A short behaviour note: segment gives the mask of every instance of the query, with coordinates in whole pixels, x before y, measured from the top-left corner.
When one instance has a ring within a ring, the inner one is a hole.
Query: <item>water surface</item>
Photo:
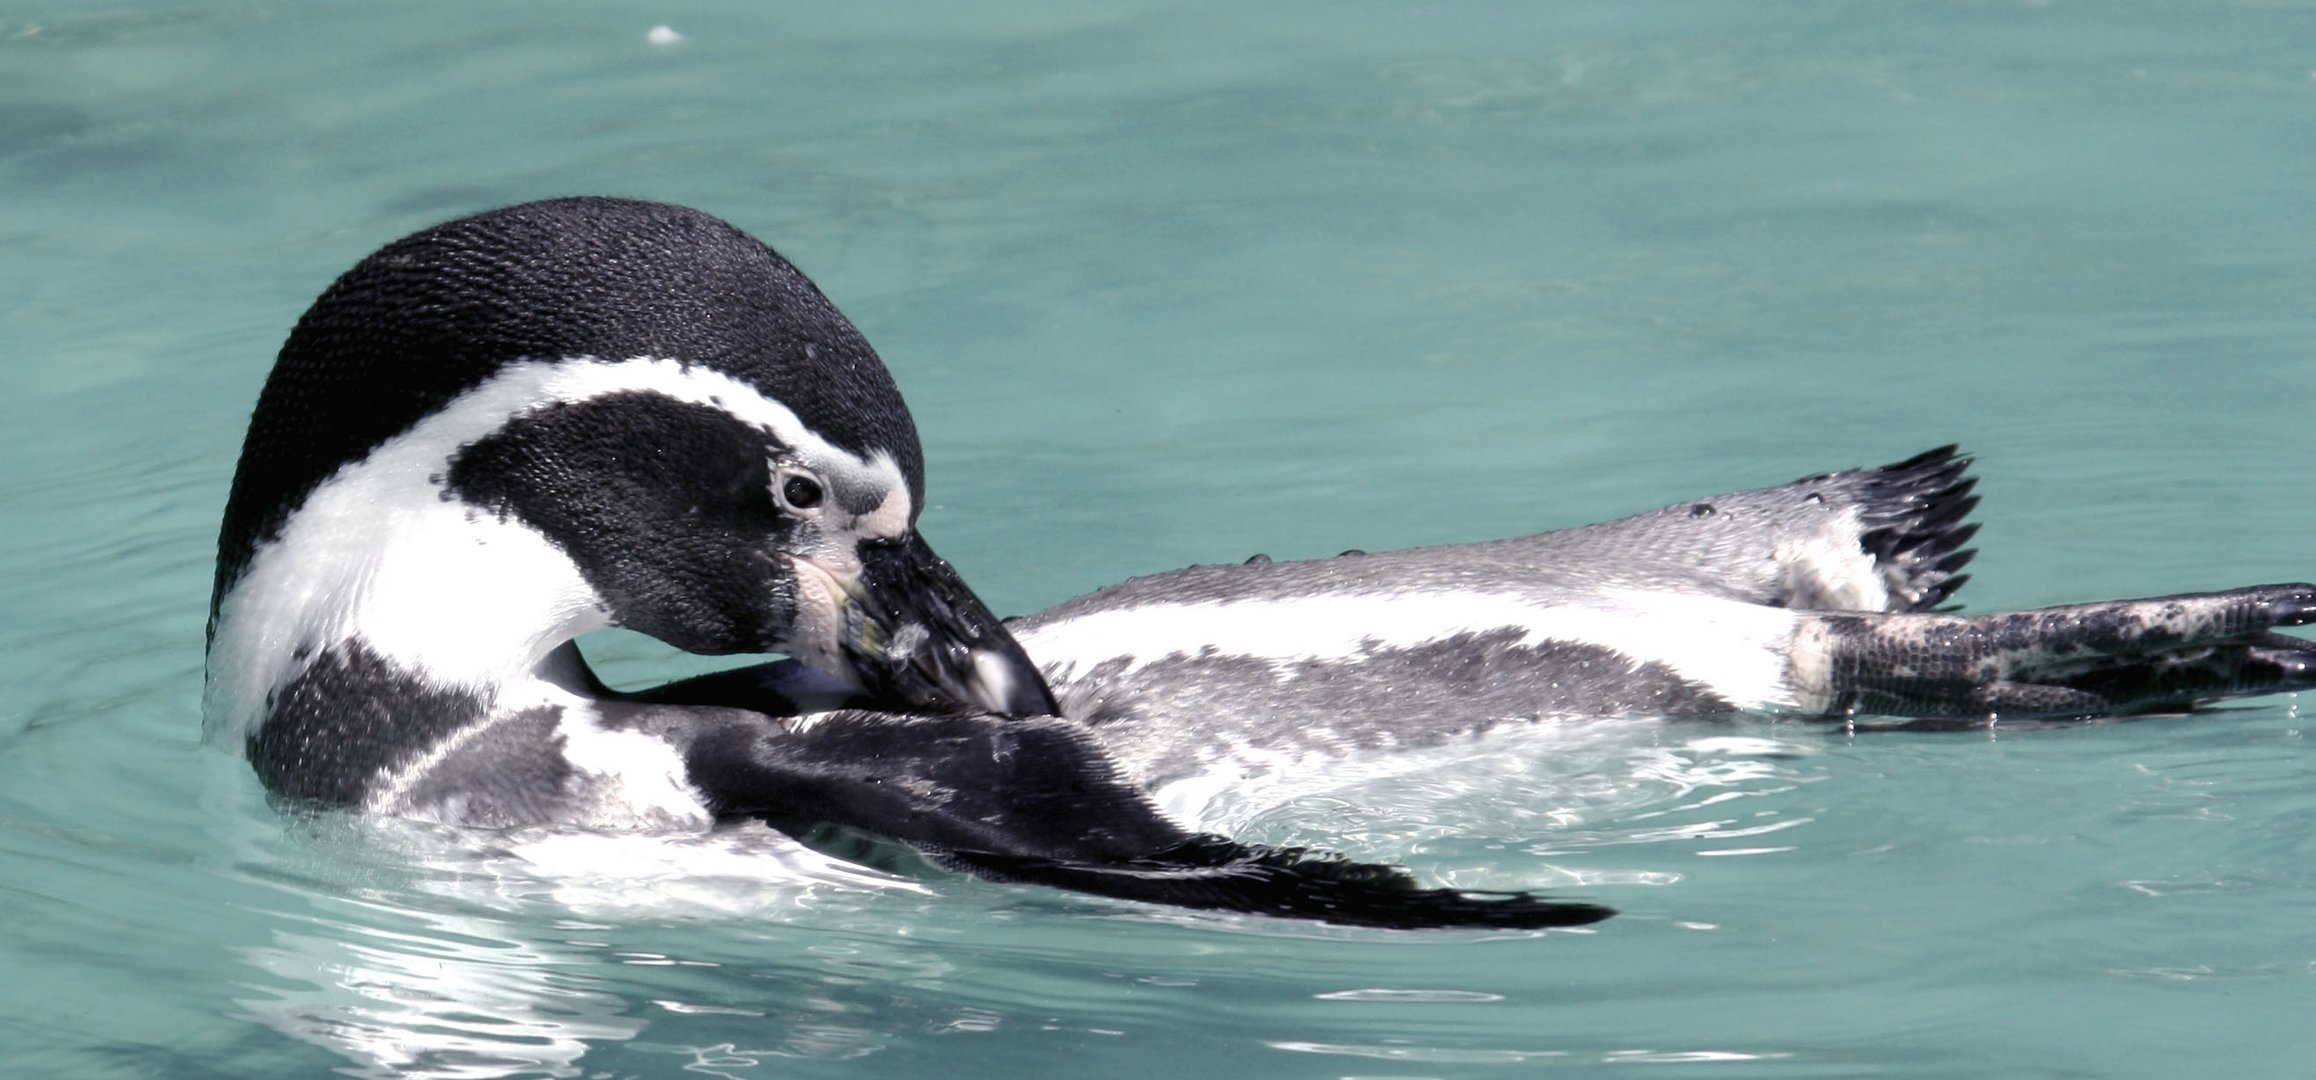
[[[200,645],[215,522],[249,403],[289,323],[331,277],[380,243],[446,217],[525,198],[594,191],[674,200],[727,216],[797,260],[876,342],[912,401],[932,466],[925,530],[1000,611],[1028,611],[1132,574],[1197,562],[1501,537],[1962,442],[1981,457],[1983,554],[1964,598],[1974,611],[2309,577],[2316,278],[2316,11],[2290,3],[1502,4],[972,6],[133,4],[0,3],[0,690],[0,1044],[25,1075],[118,1076],[1508,1076],[1607,1069],[1654,1076],[2253,1076],[2303,1073],[2316,988],[2316,763],[2290,698],[2189,718],[2013,735],[1858,735],[1793,723],[1594,725],[1243,785],[1190,810],[1249,839],[1327,845],[1469,887],[1542,886],[1615,904],[1625,915],[1582,934],[1397,934],[1186,914],[927,874],[893,879],[821,864],[787,876],[750,843],[465,836],[275,814],[241,765],[198,742]],[[621,678],[648,679],[682,666],[632,640],[592,643]]]

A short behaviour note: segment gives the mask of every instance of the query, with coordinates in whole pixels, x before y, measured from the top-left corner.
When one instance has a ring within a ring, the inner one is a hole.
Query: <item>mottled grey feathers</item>
[[[1617,587],[1718,596],[1767,606],[1819,610],[1859,610],[1853,600],[1871,582],[1888,598],[1867,610],[1919,611],[1937,608],[1968,579],[1958,571],[1976,555],[1965,545],[1978,528],[1964,519],[1979,502],[1965,473],[1971,461],[1948,445],[1887,466],[1821,474],[1778,487],[1734,492],[1686,502],[1612,521],[1497,541],[1369,553],[1354,550],[1332,559],[1279,562],[1261,554],[1238,564],[1200,566],[1137,578],[1083,596],[1023,620],[1023,631],[1094,611],[1152,603],[1479,588],[1547,599]]]

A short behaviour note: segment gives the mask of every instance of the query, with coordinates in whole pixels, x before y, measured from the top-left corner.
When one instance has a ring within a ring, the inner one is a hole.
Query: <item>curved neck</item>
[[[319,488],[274,540],[262,546],[220,604],[209,648],[205,711],[212,736],[245,737],[266,721],[278,695],[322,655],[356,649],[420,686],[494,701],[512,684],[560,679],[557,651],[582,633],[611,625],[608,609],[565,554],[532,528],[441,497],[430,477],[375,455]]]

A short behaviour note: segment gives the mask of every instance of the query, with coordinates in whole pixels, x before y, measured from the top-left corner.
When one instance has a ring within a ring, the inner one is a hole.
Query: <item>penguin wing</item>
[[[1978,501],[1966,472],[1972,461],[1950,444],[1889,465],[1821,474],[1776,487],[1712,496],[1609,522],[1499,542],[1564,574],[1646,586],[1699,586],[1744,601],[1794,609],[1917,612],[1938,609],[1968,578],[1958,572],[1976,553],[1965,546],[1978,528],[1965,520]]]
[[[782,659],[693,676],[640,691],[614,695],[629,702],[687,707],[734,707],[775,717],[794,717],[852,707],[869,708],[872,700],[847,683],[793,659]]]
[[[843,826],[913,846],[947,867],[995,880],[1045,885],[1118,898],[1388,928],[1579,926],[1607,918],[1610,908],[1519,893],[1481,893],[1422,887],[1402,869],[1289,848],[1248,845],[1183,829],[1162,815],[1141,791],[1123,779],[1099,743],[1078,724],[1058,719],[1017,720],[983,716],[919,716],[844,710],[779,722],[758,715],[756,722],[721,722],[695,733],[685,752],[690,778],[718,813],[759,816],[778,824],[802,822]]]

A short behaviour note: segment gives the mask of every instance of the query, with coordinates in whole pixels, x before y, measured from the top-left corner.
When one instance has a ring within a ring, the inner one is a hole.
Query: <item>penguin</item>
[[[388,244],[331,285],[294,327],[261,391],[226,507],[209,622],[206,727],[284,801],[475,827],[698,831],[741,818],[804,834],[832,826],[907,845],[960,872],[1138,900],[1389,928],[1582,926],[1612,912],[1581,901],[1422,887],[1402,870],[1190,832],[1158,812],[1149,792],[1193,772],[1288,767],[1547,718],[1759,714],[1906,727],[2071,722],[2168,710],[2312,685],[2310,643],[2273,631],[2316,620],[2316,586],[2289,584],[1977,616],[1951,610],[1976,528],[1968,459],[1949,446],[1895,464],[1685,502],[1618,521],[1500,541],[1302,561],[1256,559],[1136,578],[1004,626],[914,529],[924,498],[922,453],[900,393],[869,344],[801,273],[761,243],[709,215],[661,204],[579,197],[516,206],[450,222]],[[696,654],[781,653],[790,658],[635,693],[613,693],[589,671],[573,640],[603,626],[629,627]]]
[[[1191,832],[1162,815],[1087,725],[1067,718],[1018,642],[915,529],[925,498],[922,449],[899,391],[871,346],[810,281],[771,249],[721,220],[681,207],[619,199],[569,197],[490,211],[417,232],[372,253],[328,287],[294,326],[259,394],[224,511],[207,633],[204,727],[283,802],[469,827],[693,832],[758,820],[805,837],[829,826],[912,847],[952,870],[1133,900],[1392,928],[1575,926],[1607,918],[1610,909],[1578,901],[1422,887],[1401,869]],[[625,627],[698,654],[781,653],[790,659],[736,678],[615,694],[590,671],[574,640],[604,627]]]

